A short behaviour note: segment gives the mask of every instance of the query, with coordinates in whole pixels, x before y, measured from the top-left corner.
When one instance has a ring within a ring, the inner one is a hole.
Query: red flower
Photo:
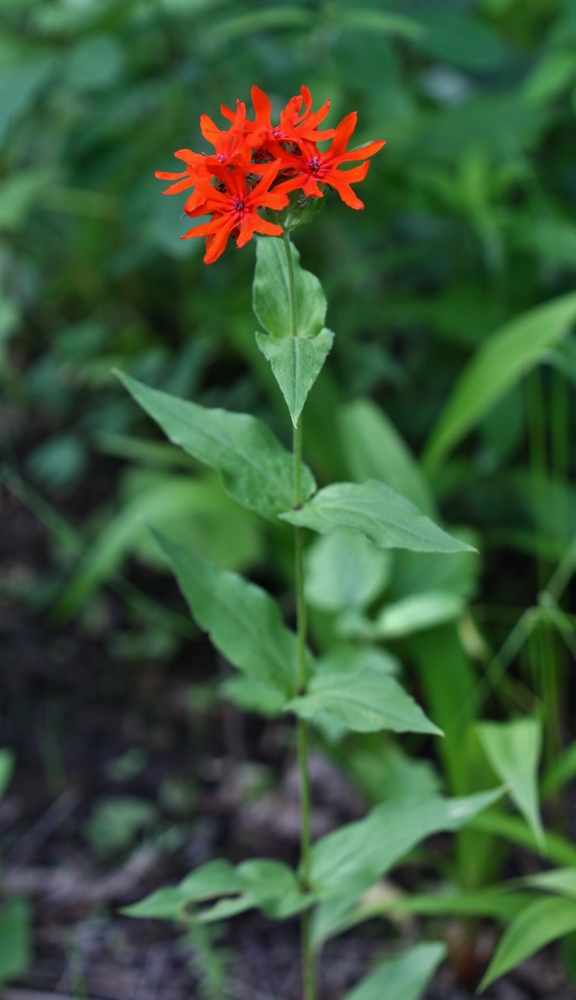
[[[294,172],[294,177],[282,183],[281,190],[287,192],[301,187],[305,194],[312,197],[322,197],[322,192],[318,184],[327,184],[337,190],[344,202],[354,209],[362,209],[364,205],[351,189],[350,184],[359,182],[365,178],[369,168],[368,160],[350,170],[341,171],[336,168],[344,162],[358,160],[372,156],[382,148],[386,141],[371,142],[354,150],[344,151],[354,129],[358,118],[355,111],[344,118],[337,128],[330,149],[325,152],[320,151],[315,144],[307,140],[299,142],[300,152],[294,153],[281,149],[277,154],[281,160],[283,168]]]
[[[278,161],[273,161],[267,168],[261,179],[254,186],[250,185],[248,169],[236,164],[233,170],[222,168],[218,175],[226,190],[222,191],[213,187],[202,177],[198,176],[198,185],[205,197],[200,206],[186,211],[193,218],[213,212],[213,219],[189,230],[181,239],[207,236],[207,250],[203,261],[208,264],[213,262],[223,253],[230,235],[237,235],[237,247],[243,247],[256,232],[277,237],[283,233],[282,227],[261,218],[255,209],[262,207],[280,210],[288,204],[288,197],[284,194],[268,190],[277,176],[280,165]]]
[[[252,147],[259,149],[272,140],[282,142],[306,139],[315,142],[331,138],[335,133],[334,129],[317,131],[317,127],[329,113],[330,107],[329,99],[315,114],[311,113],[312,99],[309,89],[303,85],[299,96],[292,97],[284,110],[280,112],[280,123],[274,126],[271,121],[271,102],[265,93],[255,85],[251,91],[252,102],[256,113],[254,122],[246,121],[247,140]],[[230,120],[235,119],[232,110],[221,105],[222,114]],[[303,103],[305,110],[301,112]]]
[[[251,91],[255,114],[254,121],[246,120],[246,106],[239,100],[235,111],[221,105],[222,115],[231,122],[229,129],[221,129],[205,114],[200,117],[202,135],[214,148],[214,153],[200,154],[188,149],[180,149],[174,155],[187,165],[182,173],[156,171],[156,176],[173,182],[163,193],[174,194],[193,188],[183,208],[191,218],[209,214],[213,218],[190,230],[182,238],[207,237],[206,263],[211,263],[221,255],[230,236],[236,237],[238,248],[250,240],[255,232],[275,236],[283,233],[282,226],[263,219],[256,209],[282,210],[288,203],[288,193],[301,188],[306,197],[322,198],[324,184],[333,187],[350,207],[360,209],[364,206],[349,186],[364,179],[369,167],[368,159],[384,146],[384,141],[373,142],[354,150],[345,151],[356,124],[356,113],[350,114],[334,129],[320,131],[318,127],[328,114],[331,103],[327,100],[318,111],[312,113],[312,98],[308,87],[302,86],[299,94],[291,98],[280,114],[280,124],[272,124],[270,99],[256,86]],[[350,170],[338,169],[345,161],[364,161]],[[332,138],[329,150],[321,151],[316,143]]]

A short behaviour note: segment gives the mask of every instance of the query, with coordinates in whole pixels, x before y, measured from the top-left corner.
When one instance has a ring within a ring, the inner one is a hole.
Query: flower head
[[[157,171],[155,176],[172,182],[163,193],[174,194],[189,190],[184,210],[192,218],[211,214],[211,219],[192,228],[181,239],[207,236],[205,263],[212,263],[222,254],[231,235],[241,248],[256,233],[275,236],[283,234],[282,226],[262,217],[259,210],[280,211],[288,205],[290,192],[301,190],[306,199],[322,198],[325,185],[334,188],[346,204],[357,210],[364,207],[349,185],[364,180],[369,167],[368,159],[382,148],[384,141],[372,142],[353,150],[345,150],[356,124],[356,113],[349,114],[335,129],[317,129],[329,113],[330,102],[326,101],[316,112],[312,111],[312,97],[308,88],[302,85],[300,94],[291,98],[280,114],[279,122],[273,123],[271,103],[265,92],[254,86],[251,93],[255,114],[254,120],[247,119],[245,105],[238,100],[236,110],[221,106],[222,115],[231,124],[222,130],[204,113],[199,121],[203,136],[214,148],[214,153],[197,153],[189,149],[181,149],[174,155],[185,163],[185,170],[179,173]],[[350,169],[338,169],[348,161],[364,161]],[[332,138],[329,149],[322,151],[317,144]]]

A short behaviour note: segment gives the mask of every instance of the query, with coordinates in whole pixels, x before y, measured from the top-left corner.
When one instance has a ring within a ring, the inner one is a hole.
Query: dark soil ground
[[[195,647],[194,675],[202,680],[192,685],[186,650],[164,662],[150,651],[138,655],[138,629],[118,598],[106,597],[97,604],[98,615],[80,625],[51,622],[41,598],[42,581],[53,573],[44,528],[12,493],[6,492],[0,512],[0,637],[2,652],[0,742],[17,752],[17,774],[0,808],[0,839],[5,894],[28,896],[34,909],[33,960],[23,979],[3,991],[4,1000],[43,1000],[75,996],[103,1000],[206,1000],[200,988],[201,967],[226,965],[226,986],[213,995],[234,1000],[300,1000],[298,922],[271,923],[255,913],[229,923],[215,949],[206,942],[185,940],[174,925],[126,918],[118,910],[159,886],[176,882],[198,864],[223,853],[235,861],[259,854],[293,862],[297,856],[298,794],[292,764],[291,732],[283,725],[245,720],[231,708],[223,710],[212,697],[214,665],[208,647]],[[328,943],[321,960],[322,1000],[340,1000],[376,960],[418,939],[421,927],[410,922],[399,928],[374,923]],[[537,956],[487,991],[486,1000],[575,1000],[576,991],[568,984],[552,948]],[[314,825],[318,834],[361,814],[363,805],[344,777],[320,755],[313,760],[316,807]],[[100,811],[103,803],[128,797],[153,806],[147,821],[123,843],[114,843],[117,815]],[[427,1000],[471,1000],[473,984],[458,983],[448,965],[440,971],[427,993]],[[111,635],[127,634],[124,654]],[[162,579],[160,584],[177,603],[176,591]],[[489,927],[479,941],[494,940]],[[459,928],[451,927],[450,939],[457,940]]]

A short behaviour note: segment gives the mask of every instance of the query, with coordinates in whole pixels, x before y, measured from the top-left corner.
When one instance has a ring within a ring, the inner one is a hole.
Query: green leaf
[[[385,413],[370,400],[360,399],[341,408],[337,416],[341,439],[350,475],[357,482],[361,483],[368,479],[378,479],[409,500],[424,513],[431,517],[435,516],[435,507],[431,492],[414,457]]]
[[[246,675],[236,675],[223,682],[219,687],[222,697],[226,698],[245,711],[257,712],[267,717],[274,717],[283,713],[285,705],[285,695],[277,689]]]
[[[193,915],[188,911],[191,906],[213,899],[217,900],[214,905],[194,915],[203,922],[211,922],[233,916],[253,908],[259,908],[272,919],[283,919],[300,912],[310,906],[313,900],[312,896],[302,892],[295,874],[287,865],[273,860],[257,859],[244,862],[234,869],[227,860],[219,859],[202,866],[186,877],[179,885],[158,890],[145,899],[122,910],[131,917],[182,920],[188,919]]]
[[[249,415],[230,413],[224,410],[203,407],[151,388],[118,371],[118,376],[135,400],[162,428],[170,440],[196,459],[222,473],[226,490],[231,497],[244,506],[271,520],[292,504],[294,493],[293,459],[264,424]],[[308,498],[315,489],[314,480],[309,470],[303,465],[302,474],[303,494]]]
[[[200,915],[200,919],[205,922],[211,922],[229,917],[253,908],[261,909],[270,919],[285,919],[309,908],[313,901],[313,896],[302,892],[297,878],[293,870],[284,864],[273,860],[257,859],[244,862],[236,868],[236,876],[239,881],[240,891],[236,899],[220,901]]]
[[[423,943],[411,948],[401,956],[383,963],[380,967],[346,995],[345,1000],[382,1000],[386,996],[392,1000],[419,1000],[434,972],[446,954],[445,944],[435,943]]]
[[[446,455],[469,431],[473,429],[497,401],[529,371],[543,359],[547,350],[561,339],[576,318],[576,293],[571,293],[522,314],[506,324],[492,335],[468,364],[458,382],[434,429],[426,449],[424,460],[425,466],[430,469],[439,465]]]
[[[0,750],[0,800],[2,799],[9,785],[13,775],[15,764],[15,753],[9,748],[4,748]]]
[[[204,555],[231,569],[243,568],[255,559],[260,549],[254,516],[236,505],[224,494],[212,473],[197,478],[143,473],[137,470],[129,477],[130,496],[118,512],[103,527],[95,544],[85,553],[80,570],[74,577],[57,605],[57,614],[70,615],[85,603],[99,586],[112,580],[129,554],[136,554],[145,560],[157,562],[157,551],[149,537],[149,527],[168,532],[173,539],[186,539]]]
[[[509,787],[510,795],[530,826],[539,845],[544,846],[544,832],[540,816],[538,796],[538,767],[540,758],[542,739],[542,727],[537,719],[526,718],[504,723],[487,722],[478,724],[479,738],[490,763],[496,773]]]
[[[315,844],[312,849],[312,885],[324,897],[346,895],[358,897],[407,854],[421,841],[436,832],[456,830],[465,825],[471,818],[501,797],[502,788],[463,798],[448,799],[439,797],[404,799],[378,805],[363,819],[343,827],[329,834]]]
[[[333,672],[324,669],[311,680],[306,694],[290,701],[286,707],[304,719],[313,719],[328,712],[354,732],[373,732],[386,729],[396,732],[416,732],[442,735],[441,731],[427,718],[422,710],[393,677],[377,668],[365,667],[353,669],[354,663],[346,674],[341,669]]]
[[[410,502],[382,483],[371,479],[363,484],[345,483],[334,484],[321,490],[301,509],[281,513],[281,517],[293,524],[310,528],[324,535],[336,529],[357,530],[382,548],[403,548],[415,551],[454,552],[465,550],[470,551],[471,547],[449,535],[416,509]]]
[[[178,578],[182,591],[188,602],[193,616],[202,629],[208,632],[214,644],[232,664],[252,678],[287,696],[294,696],[296,689],[296,636],[283,624],[277,604],[265,591],[234,573],[223,570],[191,550],[175,543],[165,535],[153,533]]]
[[[525,959],[552,941],[576,930],[576,901],[563,898],[550,897],[537,901],[526,907],[518,917],[508,927],[501,940],[487,972],[478,988],[481,992],[489,985]]]
[[[320,283],[316,276],[300,267],[298,249],[289,242],[292,264],[294,284],[293,311],[291,303],[289,268],[285,241],[281,238],[266,238],[257,240],[257,260],[253,288],[253,308],[257,318],[267,332],[274,338],[313,338],[323,330],[327,306],[326,299]],[[330,343],[324,355],[329,351]]]
[[[15,898],[4,901],[0,909],[0,983],[6,982],[21,975],[26,969],[31,959],[31,913],[29,904],[26,900],[19,898]]]
[[[2,93],[2,101],[0,105],[0,140],[4,140],[5,134],[14,122],[30,110],[51,76],[55,67],[55,60],[50,56],[44,56],[39,58],[25,61],[19,59],[15,65],[9,66],[0,73],[0,93]]]
[[[540,845],[529,826],[521,817],[493,811],[489,811],[471,820],[471,827],[494,836],[500,837],[539,853],[544,857],[556,864],[563,865],[576,866],[576,846],[564,836],[545,830],[544,844]]]
[[[226,859],[216,859],[205,864],[190,874],[177,886],[164,887],[154,892],[143,900],[124,908],[122,912],[132,917],[146,919],[166,919],[181,920],[186,919],[185,906],[224,895],[238,893],[241,889],[242,885],[233,866]]]
[[[316,946],[353,923],[358,902],[364,893],[421,841],[436,832],[458,830],[480,811],[490,805],[502,795],[503,788],[494,791],[459,799],[447,799],[437,796],[415,796],[411,798],[397,798],[392,802],[379,804],[362,820],[341,828],[318,841],[312,848],[312,885],[322,900],[315,915],[313,936]]]
[[[570,898],[576,900],[576,867],[569,867],[539,873],[521,879],[523,883],[545,891]]]
[[[465,601],[461,596],[453,593],[438,591],[430,591],[426,593],[415,594],[385,606],[374,621],[374,637],[386,639],[397,639],[453,620],[461,616],[465,607]]]
[[[299,417],[309,392],[320,372],[333,343],[334,334],[324,327],[316,336],[307,338],[289,336],[281,339],[257,332],[256,339],[258,347],[270,363],[274,375],[287,403],[293,425],[297,426]]]
[[[390,35],[395,35],[412,40],[418,40],[422,38],[426,29],[417,22],[394,12],[378,10],[373,8],[358,9],[342,4],[331,8],[331,17],[344,29],[370,32],[371,34]]]
[[[335,531],[329,535],[318,538],[308,550],[306,557],[305,593],[309,604],[324,611],[335,612],[351,607],[364,608],[384,589],[389,577],[391,567],[390,554],[380,549],[357,532]]]

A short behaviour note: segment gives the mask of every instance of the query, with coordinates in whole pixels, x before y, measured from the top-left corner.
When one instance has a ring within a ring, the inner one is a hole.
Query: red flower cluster
[[[329,112],[329,100],[317,112],[312,112],[312,98],[308,87],[302,86],[299,96],[292,97],[281,113],[279,125],[271,124],[271,102],[262,90],[253,86],[251,93],[255,114],[253,122],[246,118],[246,106],[238,100],[235,112],[223,105],[221,113],[230,123],[229,129],[219,129],[208,116],[202,115],[200,121],[202,135],[214,148],[214,154],[199,154],[187,149],[178,150],[174,155],[185,163],[186,169],[182,173],[156,172],[156,177],[173,181],[164,194],[175,194],[193,188],[184,206],[185,213],[193,218],[210,214],[211,220],[190,229],[181,239],[207,236],[205,263],[210,264],[222,254],[230,236],[236,237],[238,248],[250,240],[255,232],[276,237],[284,232],[282,227],[261,217],[257,209],[281,210],[289,204],[288,193],[300,189],[308,199],[322,197],[324,184],[334,188],[346,204],[358,210],[364,207],[349,185],[365,179],[369,166],[368,159],[383,147],[384,141],[372,142],[355,150],[345,151],[358,117],[354,112],[345,117],[335,129],[317,130]],[[364,161],[350,170],[338,170],[345,161]],[[323,152],[316,144],[332,138],[331,147]]]

